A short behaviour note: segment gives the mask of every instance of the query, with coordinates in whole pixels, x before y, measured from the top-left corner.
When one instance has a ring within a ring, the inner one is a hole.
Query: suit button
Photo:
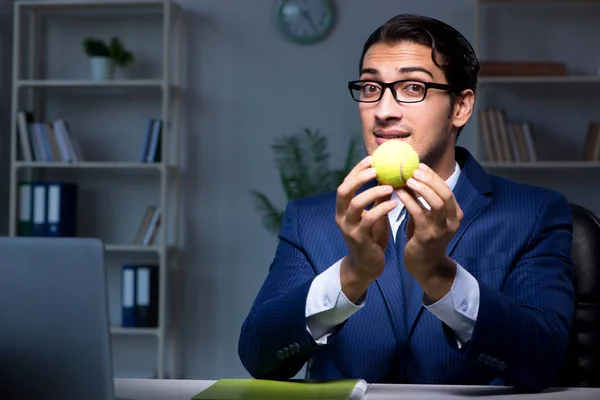
[[[281,350],[277,351],[277,357],[281,360],[285,359],[284,358],[283,354]]]
[[[295,352],[295,350],[292,345],[288,345],[287,348],[290,355],[293,355]]]
[[[492,357],[491,356],[487,356],[485,362],[486,365],[490,365],[492,361]]]
[[[481,353],[478,357],[478,362],[482,362],[481,363],[485,362],[486,359],[486,355],[483,353]]]
[[[282,349],[283,355],[286,359],[289,355],[288,350],[287,348],[284,348]]]
[[[296,353],[299,353],[300,351],[300,347],[298,343],[294,343],[293,346],[294,349]]]
[[[497,358],[493,358],[491,363],[491,367],[493,368],[497,368],[499,363],[499,360]]]
[[[498,366],[498,370],[503,371],[505,370],[507,366],[506,363],[507,362],[501,361]]]

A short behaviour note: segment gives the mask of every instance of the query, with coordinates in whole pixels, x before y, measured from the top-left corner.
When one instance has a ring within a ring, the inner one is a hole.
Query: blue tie
[[[402,278],[404,290],[404,302],[405,322],[407,319],[407,315],[408,305],[411,297],[412,287],[414,279],[410,273],[407,270],[404,264],[404,250],[407,240],[407,225],[410,215],[404,208],[404,218],[398,228],[396,235],[396,242],[395,240],[398,263],[398,267],[400,270]]]

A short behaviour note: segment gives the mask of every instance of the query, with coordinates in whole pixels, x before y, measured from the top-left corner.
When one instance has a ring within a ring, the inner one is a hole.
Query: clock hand
[[[317,31],[317,28],[312,19],[309,13],[305,10],[301,10],[301,13],[305,19],[307,19],[311,26],[312,26],[313,30]]]

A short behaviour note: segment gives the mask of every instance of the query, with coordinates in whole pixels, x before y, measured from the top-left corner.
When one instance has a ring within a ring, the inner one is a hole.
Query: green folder
[[[304,380],[288,381],[281,381],[254,379],[221,379],[203,391],[192,398],[192,400],[205,400],[262,399],[289,399],[293,400],[304,399],[327,399],[331,400],[344,399],[359,400],[363,398],[367,390],[367,384],[364,380],[356,379],[317,381]]]

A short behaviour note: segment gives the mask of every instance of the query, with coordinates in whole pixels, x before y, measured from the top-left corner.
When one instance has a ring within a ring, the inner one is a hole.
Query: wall
[[[411,1],[389,0],[338,0],[339,22],[331,37],[319,45],[303,47],[286,42],[276,29],[273,17],[274,0],[235,1],[231,0],[187,0],[181,2],[187,13],[187,63],[186,124],[189,130],[186,146],[184,177],[184,239],[182,263],[186,270],[184,283],[180,289],[184,297],[182,313],[184,358],[182,362],[186,378],[208,379],[248,376],[237,357],[237,341],[241,325],[266,274],[276,246],[276,239],[265,230],[248,194],[253,189],[263,191],[283,208],[284,199],[269,146],[281,135],[296,132],[305,127],[318,128],[327,134],[333,154],[332,163],[339,165],[350,135],[358,133],[359,126],[356,105],[349,97],[345,82],[357,76],[357,65],[363,43],[372,30],[395,14],[405,12],[422,13],[445,20],[472,39],[474,34],[474,1],[468,0],[432,0]],[[490,43],[510,49],[511,43],[518,43],[524,32],[502,30],[506,42],[497,37]],[[461,136],[460,143],[473,151],[476,147],[473,121]],[[529,180],[550,183],[552,177],[530,172]],[[544,110],[535,110],[538,119],[544,119]],[[73,52],[80,49],[66,46],[62,51]],[[534,32],[537,28],[534,22],[526,26]],[[8,94],[8,87],[2,86],[4,100]],[[133,49],[145,44],[132,42]],[[130,221],[130,226],[137,227],[136,219]],[[6,169],[6,158],[2,157],[2,166]],[[556,43],[559,49],[565,43]]]

